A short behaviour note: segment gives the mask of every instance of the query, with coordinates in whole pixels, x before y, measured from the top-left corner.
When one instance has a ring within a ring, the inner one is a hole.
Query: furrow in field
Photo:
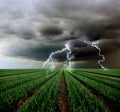
[[[95,76],[103,77],[111,79],[115,79],[116,81],[119,80],[120,80],[120,78],[116,77],[106,76],[108,75],[102,75],[94,73],[86,72],[85,71],[82,73],[86,73],[91,75],[91,74]]]
[[[112,75],[108,75],[103,73],[99,73],[88,71],[84,71],[80,70],[80,71],[88,73],[90,73],[103,77],[109,78],[113,78],[119,80],[120,80],[120,76]]]
[[[45,84],[45,86],[44,86],[28,100],[26,101],[25,105],[20,108],[18,112],[57,112],[58,109],[56,108],[58,96],[60,83],[62,75],[60,70],[59,74],[58,72],[55,77],[54,77]]]
[[[42,84],[51,77],[57,74],[58,72],[57,73],[55,72],[54,74],[50,74],[45,76],[46,77],[37,78],[39,79],[32,80],[26,83],[24,83],[21,85],[11,89],[7,91],[1,93],[0,95],[1,103],[0,107],[2,112],[14,112],[16,111],[18,106],[17,105],[19,101],[23,98],[27,98],[31,92],[32,91],[41,84]]]
[[[65,76],[68,90],[69,99],[71,107],[72,112],[82,112],[80,111],[85,112],[107,112],[107,111],[103,105],[101,101],[100,103],[100,101],[96,99],[96,97],[91,94],[90,91],[81,84],[73,77],[71,76],[73,75],[68,74],[67,70],[65,73]]]
[[[120,86],[120,80],[116,79],[111,78],[113,79],[107,77],[99,76],[94,74],[83,72],[80,73],[82,74],[79,74],[76,72],[73,73],[80,75],[84,77],[86,77],[90,79],[101,83],[116,89],[119,90],[120,88],[119,84]]]
[[[111,112],[111,108],[109,107],[111,107],[107,101],[106,103],[106,100],[100,95],[102,94],[99,94],[96,90],[92,90],[94,89],[89,86],[83,81],[74,76],[73,74],[69,73],[70,75],[78,81],[79,81],[81,85],[88,89],[92,95],[96,97],[97,99],[98,100],[103,103],[104,106],[108,112]]]
[[[35,80],[41,77],[44,77],[42,76],[37,76],[39,77],[34,77],[30,79],[28,78],[29,79],[19,83],[14,84],[16,85],[11,85],[10,88],[8,84],[8,87],[4,88],[1,88],[1,92],[9,91],[11,89],[21,85],[21,84],[26,83],[30,81]]]
[[[31,97],[35,95],[38,91],[48,83],[48,82],[56,75],[52,76],[47,80],[34,89],[31,93],[27,95],[27,98],[24,98],[19,101],[17,105],[17,110],[16,108],[17,112],[18,112],[21,107],[25,105],[28,100],[32,98]]]
[[[89,88],[90,88],[103,98],[103,99],[108,105],[111,111],[112,110],[114,112],[118,112],[118,110],[120,106],[119,101],[120,103],[119,98],[120,96],[119,91],[106,85],[93,80],[87,78],[79,75],[73,74],[71,75],[73,75],[79,80],[85,84],[87,84]]]
[[[11,77],[20,76],[26,74],[30,74],[39,72],[41,71],[35,71],[33,72],[28,72],[16,74],[6,75],[0,76],[0,78],[6,78]]]
[[[28,78],[33,77],[39,74],[42,74],[47,75],[47,73],[45,72],[39,72],[41,71],[33,73],[21,75],[9,77],[4,77],[0,78],[0,84],[5,85],[7,84],[5,83],[9,84],[9,82],[17,82],[19,79],[19,81],[23,79],[27,79],[25,78],[29,79],[27,78],[30,77]]]
[[[67,89],[66,82],[64,74],[64,73],[63,71],[62,78],[60,85],[60,90],[58,98],[58,104],[60,112],[70,112],[70,108],[68,100],[68,94]]]

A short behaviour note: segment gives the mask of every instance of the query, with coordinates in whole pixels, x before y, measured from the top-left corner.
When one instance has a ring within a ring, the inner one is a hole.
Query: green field
[[[120,112],[120,69],[111,69],[107,70],[95,69],[56,69],[52,70],[40,69],[19,69],[17,70],[0,70],[0,112]]]

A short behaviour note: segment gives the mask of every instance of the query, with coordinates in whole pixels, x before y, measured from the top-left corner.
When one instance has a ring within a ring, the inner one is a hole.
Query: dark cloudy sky
[[[82,41],[98,42],[98,46],[102,47],[102,52],[105,54],[106,60],[103,64],[108,68],[120,68],[120,8],[120,0],[60,0],[0,0],[0,68],[40,68],[45,60],[48,58],[50,53],[63,48],[65,43],[70,43],[72,51],[72,67],[98,67],[97,60],[101,57],[97,56],[97,50],[89,45],[86,44]],[[54,57],[60,61],[64,61],[65,57],[64,53]]]

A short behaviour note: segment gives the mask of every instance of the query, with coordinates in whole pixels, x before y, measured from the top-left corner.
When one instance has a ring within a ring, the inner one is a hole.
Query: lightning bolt
[[[100,60],[98,60],[98,62],[99,66],[103,69],[106,69],[101,63],[105,61],[105,57],[101,52],[101,48],[96,45],[97,44],[93,42],[91,45],[92,46],[98,50],[98,55],[103,58]]]
[[[98,41],[97,42],[93,42],[83,41],[85,43],[97,49],[98,51],[98,55],[103,59],[98,60],[98,64],[102,69],[107,70],[103,65],[102,62],[106,61],[105,60],[105,56],[101,53],[101,49],[98,45],[97,47]]]
[[[69,62],[71,61],[71,57],[72,51],[70,47],[70,45],[71,44],[67,43],[63,46],[65,46],[63,49],[59,50],[56,51],[51,53],[48,58],[43,65],[43,67],[44,69],[49,62],[51,64],[49,65],[53,65],[48,67],[53,68],[55,68],[55,59],[53,58],[56,54],[60,53],[64,53],[62,52],[67,51],[66,56],[66,62],[68,62],[68,66],[70,69],[71,66]],[[103,64],[101,63],[105,61],[105,57],[101,52],[101,48],[98,46],[97,45],[98,42],[93,42],[85,41],[81,41],[85,43],[86,43],[86,44],[91,46],[97,49],[98,51],[98,55],[103,59],[98,60],[98,64],[102,69],[107,70],[103,65]]]
[[[52,64],[51,68],[55,68],[55,62],[54,64],[55,60],[55,59],[52,57],[59,53],[64,53],[62,52],[67,51],[66,57],[66,59],[67,57],[66,62],[68,62],[68,67],[72,67],[71,66],[69,63],[72,51],[71,51],[69,43],[66,43],[64,48],[60,50],[58,50],[54,52],[51,53],[48,58],[43,65],[43,68],[45,68],[47,64],[47,63],[51,62],[49,63],[53,63]]]
[[[71,61],[71,57],[72,51],[68,42],[66,45],[65,43],[65,48],[68,50],[67,55],[67,60],[68,62]],[[69,65],[68,64],[69,68],[71,67],[70,63],[68,63]]]

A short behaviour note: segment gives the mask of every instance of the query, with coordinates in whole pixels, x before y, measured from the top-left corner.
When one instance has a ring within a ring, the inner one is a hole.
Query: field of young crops
[[[23,70],[25,69],[21,70],[0,70],[0,112],[120,112],[120,69],[111,69],[107,70],[95,69],[56,69],[52,70],[38,69],[29,69]]]

